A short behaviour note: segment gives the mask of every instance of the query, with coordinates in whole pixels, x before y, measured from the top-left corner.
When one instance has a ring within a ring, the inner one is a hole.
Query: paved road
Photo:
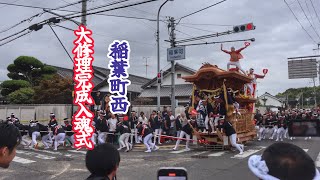
[[[144,153],[145,148],[141,145],[137,146],[134,150],[128,153],[121,152],[121,159],[120,168],[118,172],[118,180],[155,180],[157,171],[159,167],[167,167],[169,166],[184,167],[188,170],[188,179],[195,180],[220,179],[227,180],[239,179],[254,180],[258,179],[250,173],[247,167],[247,161],[249,156],[253,154],[261,154],[266,147],[275,141],[266,140],[261,142],[251,142],[245,146],[245,153],[242,155],[237,155],[238,152],[228,151],[208,151],[202,150],[182,151],[184,150],[175,151],[171,151],[172,145],[162,145],[160,151],[149,153]],[[35,150],[26,149],[19,147],[16,157],[8,169],[0,169],[0,180],[33,180],[56,179],[68,179],[72,180],[85,179],[89,174],[85,167],[84,159],[86,151],[76,151],[69,148],[62,147],[59,151],[45,150],[41,149]],[[319,147],[320,138],[314,138],[307,141],[300,139],[289,141],[301,147],[315,160],[319,169],[320,166],[320,145]]]

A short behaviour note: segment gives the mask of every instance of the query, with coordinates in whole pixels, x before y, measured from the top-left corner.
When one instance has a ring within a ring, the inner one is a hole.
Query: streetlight
[[[172,0],[166,0],[160,7],[158,11],[157,18],[157,34],[156,32],[157,40],[157,75],[160,71],[160,51],[159,34],[159,21],[160,11],[163,6],[169,1],[174,1]],[[157,86],[157,108],[159,112],[160,110],[160,83],[158,83]]]

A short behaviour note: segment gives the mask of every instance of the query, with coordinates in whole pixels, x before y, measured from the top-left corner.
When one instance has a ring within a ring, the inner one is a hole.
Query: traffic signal
[[[162,72],[158,72],[157,77],[157,83],[160,84],[162,83]]]
[[[235,26],[234,25],[233,29],[235,33],[247,31],[253,30],[255,29],[255,25],[254,27],[253,23],[248,23],[246,24]]]

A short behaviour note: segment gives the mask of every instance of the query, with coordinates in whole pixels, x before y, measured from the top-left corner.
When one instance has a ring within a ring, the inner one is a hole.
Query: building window
[[[180,79],[181,78],[181,74],[177,74],[177,79]]]

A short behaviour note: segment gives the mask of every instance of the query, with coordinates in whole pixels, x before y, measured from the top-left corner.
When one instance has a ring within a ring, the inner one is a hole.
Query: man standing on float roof
[[[234,65],[235,66],[240,70],[241,70],[243,74],[247,74],[246,73],[242,68],[240,64],[239,60],[243,58],[242,54],[240,52],[244,49],[246,48],[251,44],[247,42],[245,44],[245,47],[241,48],[237,50],[236,51],[234,47],[231,47],[231,51],[223,50],[223,44],[221,44],[221,51],[226,52],[224,53],[230,54],[230,60],[227,65],[227,68],[229,71],[230,65]]]

